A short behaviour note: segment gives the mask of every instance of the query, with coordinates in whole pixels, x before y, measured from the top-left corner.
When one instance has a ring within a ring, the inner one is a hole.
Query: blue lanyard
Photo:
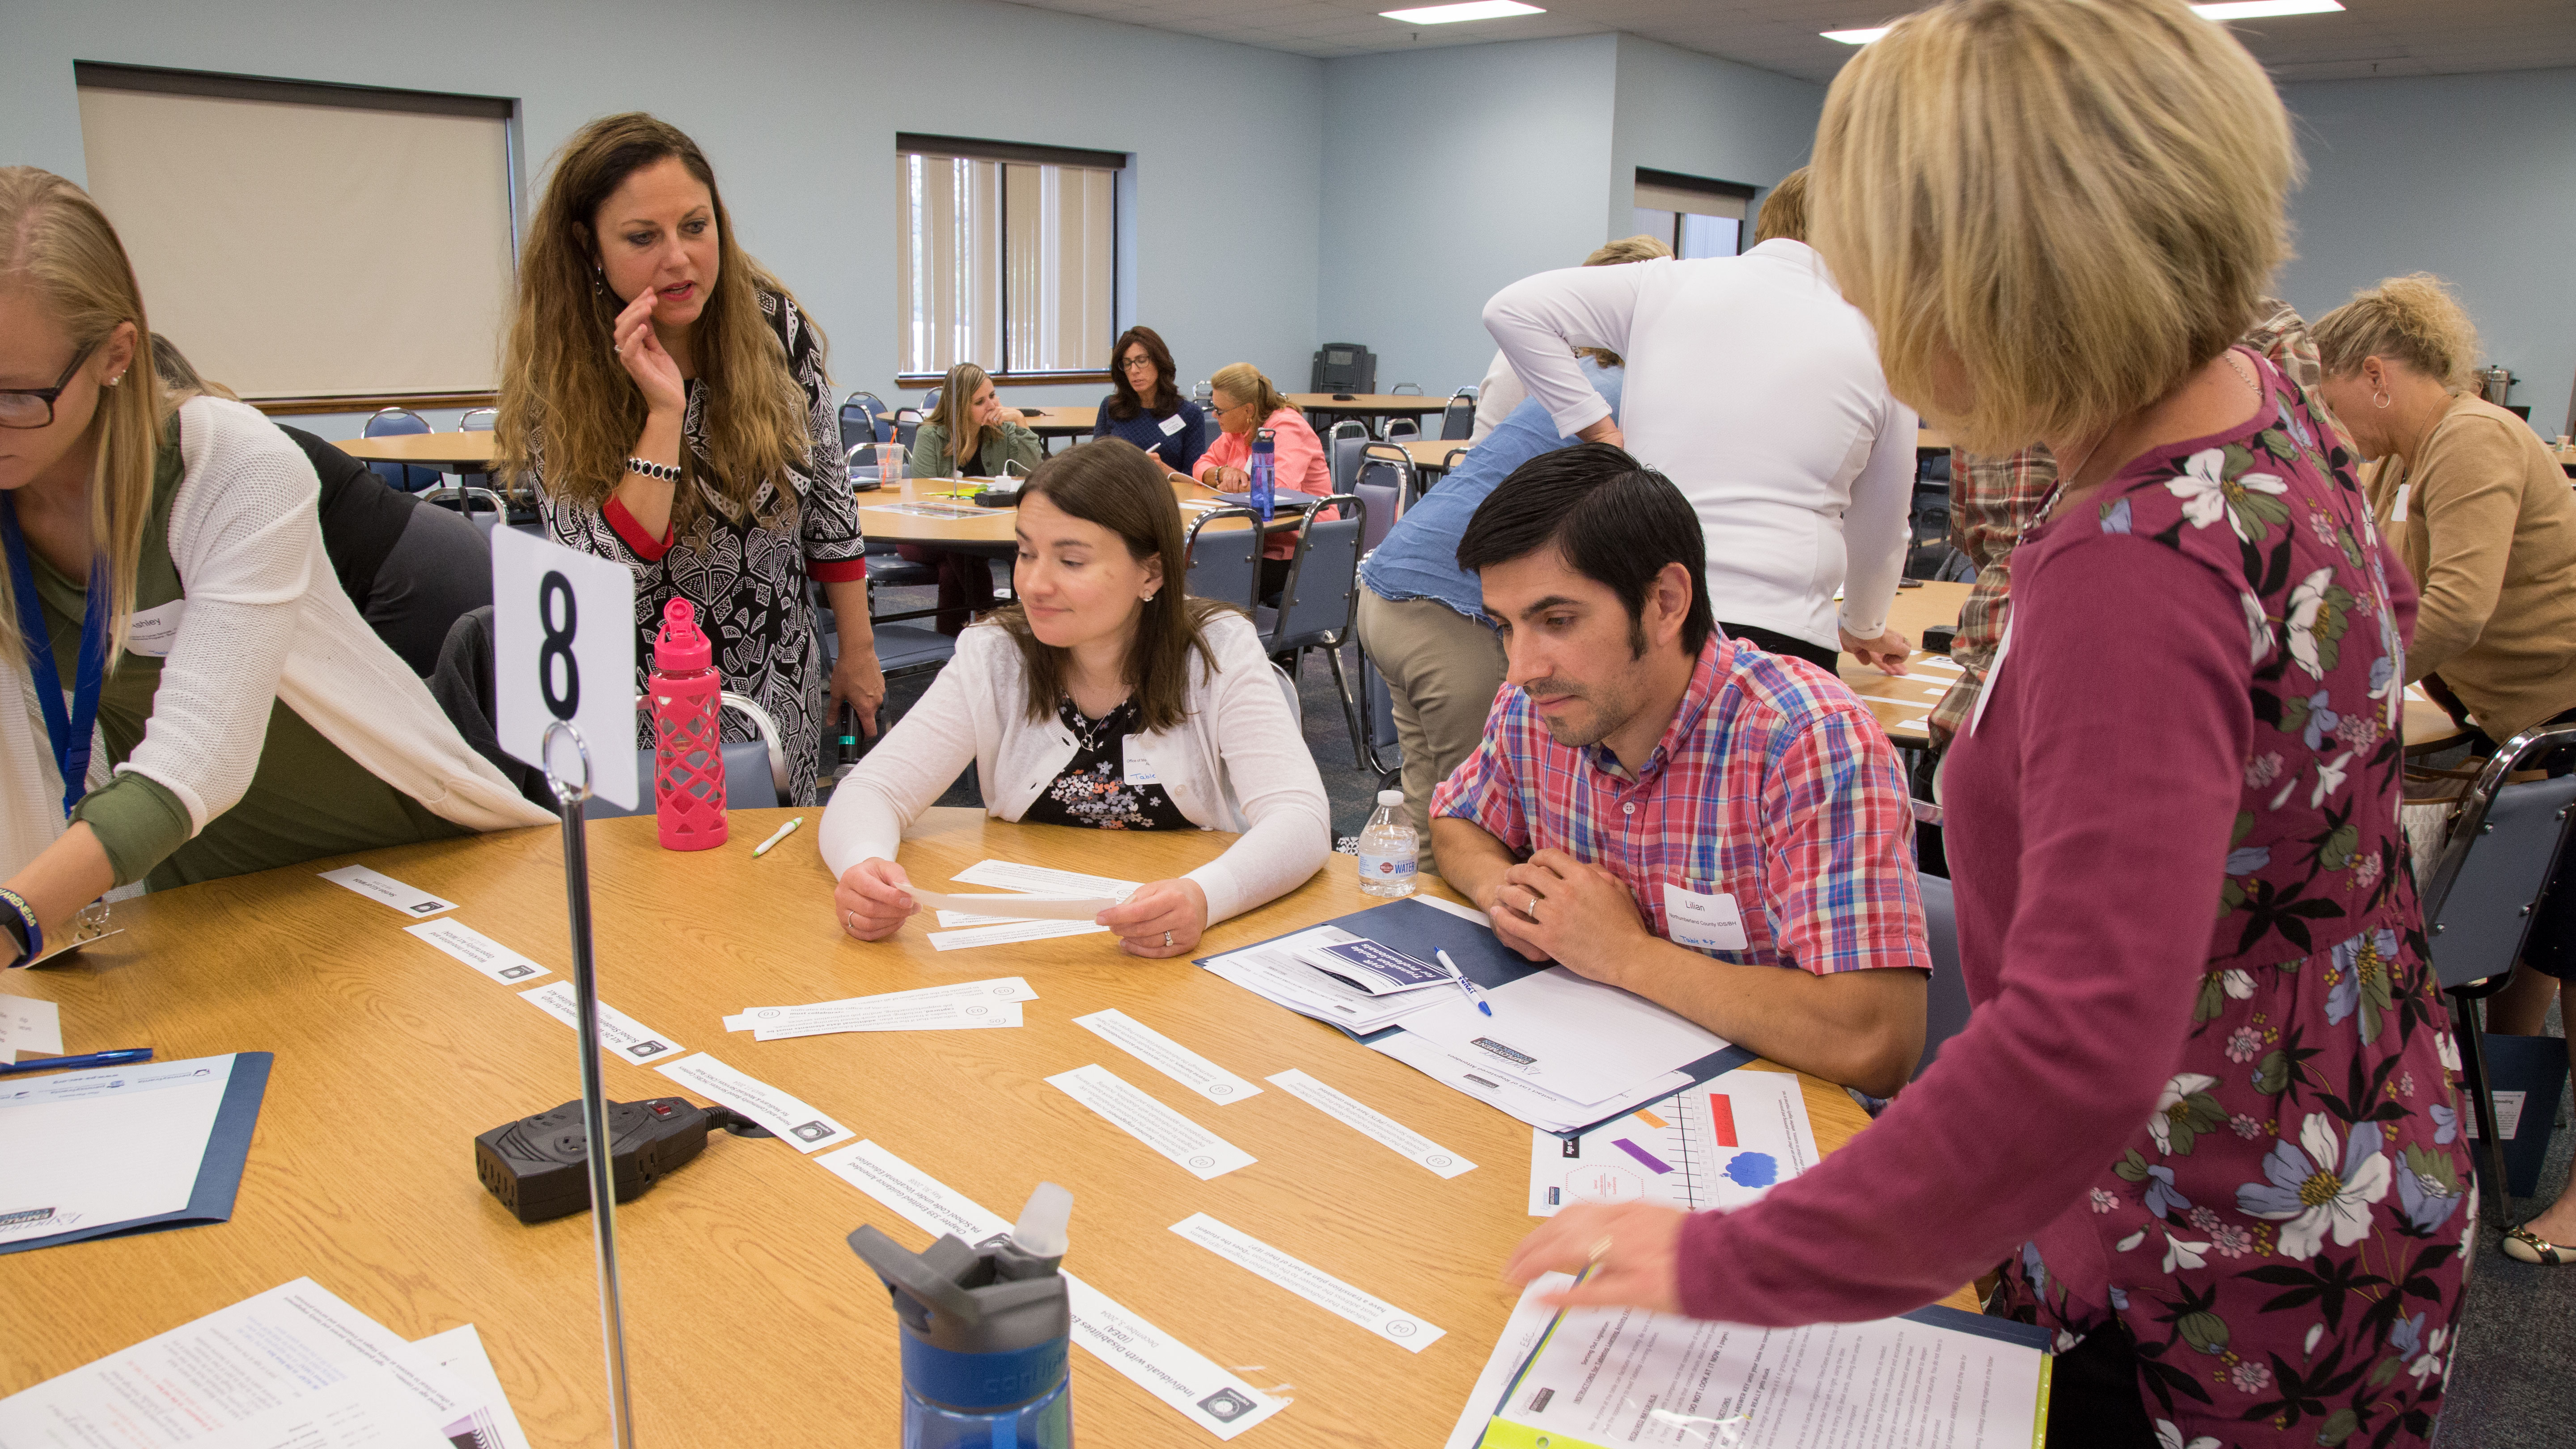
[[[50,638],[12,496],[0,492],[0,542],[4,540],[18,619],[53,753],[65,785],[63,808],[67,818],[85,791],[105,662],[107,627],[111,606],[103,570],[93,563],[86,599],[74,698],[67,715]]]

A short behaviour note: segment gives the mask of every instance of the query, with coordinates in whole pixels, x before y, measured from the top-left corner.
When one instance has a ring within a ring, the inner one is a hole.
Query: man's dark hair
[[[1605,443],[1581,443],[1535,457],[1510,474],[1474,512],[1455,551],[1458,566],[1473,573],[1555,546],[1573,570],[1608,587],[1620,598],[1630,616],[1632,655],[1642,657],[1646,647],[1641,615],[1647,592],[1666,564],[1683,564],[1692,590],[1679,642],[1695,658],[1716,629],[1705,585],[1705,542],[1697,513],[1668,478],[1644,467],[1622,449]]]

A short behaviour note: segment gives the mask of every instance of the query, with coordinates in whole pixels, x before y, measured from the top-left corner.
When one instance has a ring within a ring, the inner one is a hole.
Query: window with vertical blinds
[[[1737,255],[1746,229],[1753,188],[1744,185],[1642,168],[1636,169],[1633,201],[1635,224],[1640,232],[1656,236],[1673,246],[1676,257],[1687,258]]]
[[[1115,332],[1116,172],[1126,164],[1123,155],[940,137],[898,136],[898,372],[905,381],[935,379],[960,362],[975,362],[1002,380],[1063,380],[1104,377]]]

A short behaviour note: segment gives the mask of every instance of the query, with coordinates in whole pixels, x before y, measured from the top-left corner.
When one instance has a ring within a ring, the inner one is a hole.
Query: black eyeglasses
[[[51,426],[56,401],[67,388],[70,380],[97,346],[95,342],[81,350],[51,388],[32,390],[0,390],[0,428],[35,429]]]
[[[1139,355],[1125,359],[1120,365],[1123,369],[1131,371],[1141,367],[1151,369],[1155,366],[1151,356]]]

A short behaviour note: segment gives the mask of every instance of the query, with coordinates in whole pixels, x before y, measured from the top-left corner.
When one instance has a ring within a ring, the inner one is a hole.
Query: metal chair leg
[[[2460,1040],[2464,1075],[2480,1139],[2479,1170],[2487,1185],[2481,1196],[2481,1212],[2491,1226],[2502,1227],[2508,1220],[2507,1200],[2510,1195],[2502,1155],[2501,1140],[2482,1042],[2482,1023],[2478,1020],[2475,999],[2456,996],[2453,1001],[2454,1029]],[[2554,1103],[2547,1109],[2554,1114]]]
[[[1375,772],[1383,779],[1385,772],[1378,766],[1362,723],[1362,714],[1355,702],[1343,661],[1341,645],[1335,645],[1325,649],[1343,709],[1353,748],[1355,766]]]

